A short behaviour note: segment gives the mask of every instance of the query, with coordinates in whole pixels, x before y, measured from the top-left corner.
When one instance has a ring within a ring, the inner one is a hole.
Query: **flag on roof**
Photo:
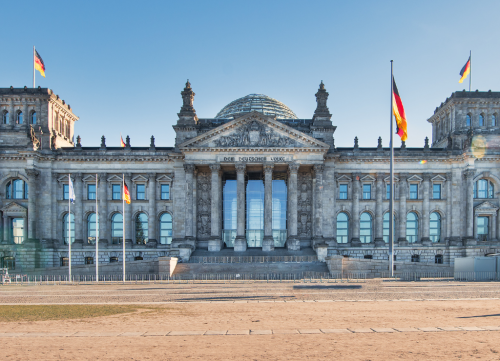
[[[120,141],[121,139],[121,146],[122,148],[126,147],[126,145],[124,141],[123,142],[123,138],[124,137],[120,136],[121,137]]]
[[[400,136],[402,141],[407,141],[407,122],[405,112],[395,81],[393,76],[393,112],[396,119],[397,129],[396,133]]]
[[[468,60],[466,63],[463,67],[460,72],[461,78],[459,81],[459,83],[462,83],[466,78],[469,75],[470,71],[470,64],[471,60],[470,56]]]
[[[45,77],[45,66],[43,61],[41,57],[37,51],[35,49],[35,54],[34,65],[35,69],[39,71],[42,76]]]

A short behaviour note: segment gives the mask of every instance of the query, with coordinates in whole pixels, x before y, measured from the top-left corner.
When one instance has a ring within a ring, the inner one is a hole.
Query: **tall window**
[[[68,200],[69,198],[69,184],[63,184],[63,200]]]
[[[443,264],[443,255],[439,254],[437,255],[435,255],[435,264]]]
[[[24,219],[22,218],[13,218],[11,222],[11,227],[12,233],[11,231],[12,239],[12,243],[18,244],[22,244],[24,241]]]
[[[143,184],[137,184],[136,187],[136,199],[139,200],[145,200],[145,185]]]
[[[433,184],[433,199],[441,199],[441,184]]]
[[[112,199],[115,200],[120,200],[121,198],[121,185],[117,184],[113,184],[112,187]]]
[[[482,198],[493,198],[494,196],[494,188],[493,183],[485,179],[481,179],[474,183],[473,190],[473,197],[481,199]]]
[[[468,114],[466,116],[466,126],[470,127],[471,125],[471,116],[472,115]]]
[[[16,180],[9,181],[6,186],[6,198],[9,199],[27,199],[28,197],[28,185],[27,183],[20,179],[14,179]]]
[[[479,125],[480,127],[484,126],[484,116],[485,115],[481,114],[479,116]]]
[[[389,214],[388,212],[384,214],[383,219],[383,236],[384,242],[389,243],[389,231],[390,229]],[[395,227],[396,229],[395,215],[393,218],[393,236],[395,240]]]
[[[9,122],[9,113],[8,111],[4,111],[2,117],[2,124],[8,124]]]
[[[113,215],[112,220],[112,225],[111,223],[112,229],[112,240],[113,244],[120,244],[123,240],[123,218],[121,214],[117,213]]]
[[[96,185],[94,184],[88,184],[87,186],[87,190],[88,200],[95,200],[96,198]]]
[[[13,257],[3,257],[2,260],[2,268],[7,268],[10,270],[15,270],[15,258]]]
[[[389,200],[390,198],[390,184],[386,184],[386,199]]]
[[[71,214],[72,215],[66,214],[63,219],[63,233],[64,243],[69,245],[68,240],[69,240],[68,236],[71,237],[71,242],[72,244],[75,240],[75,227],[74,216],[75,215]],[[69,221],[70,224],[68,224],[68,216],[70,216]],[[70,227],[69,231],[69,235],[68,232],[68,227]]]
[[[410,184],[410,199],[418,199],[418,184]]]
[[[237,181],[234,179],[226,179],[223,183],[223,241],[227,247],[234,247],[234,241],[236,236],[237,222]]]
[[[31,124],[36,125],[37,123],[37,115],[35,111],[34,110],[31,114]]]
[[[409,212],[407,216],[407,226],[406,237],[408,241],[408,242],[413,243],[417,242],[418,234],[418,216],[413,212]]]
[[[287,234],[287,187],[286,180],[282,179],[272,179],[272,233],[275,247],[284,247],[285,245]]]
[[[371,199],[371,184],[363,184],[363,199]]]
[[[432,212],[430,216],[430,238],[432,242],[438,242],[440,241],[441,233],[441,218],[439,213],[435,212]]]
[[[89,244],[95,244],[96,240],[96,215],[95,213],[91,213],[87,218],[87,239]]]
[[[491,117],[491,126],[496,126],[497,124],[497,115],[495,114],[494,113]]]
[[[337,219],[337,242],[340,243],[347,243],[349,234],[348,228],[349,222],[349,218],[347,214],[343,212],[342,212],[338,214]]]
[[[21,124],[19,125],[23,124],[23,115],[22,111],[18,111],[17,114],[17,124]]]
[[[348,185],[346,184],[340,184],[339,187],[339,199],[347,199],[348,195]]]
[[[161,199],[164,200],[168,200],[170,199],[169,195],[170,195],[169,189],[169,185],[167,184],[162,184],[161,187]]]
[[[372,240],[372,219],[371,215],[367,212],[363,212],[361,215],[360,220],[360,241],[363,243],[370,243]]]
[[[489,231],[489,217],[485,216],[478,216],[477,219],[477,231],[478,239],[481,241],[485,241],[488,239]]]
[[[160,244],[170,244],[172,240],[172,216],[168,213],[164,213],[160,218]]]
[[[139,213],[136,218],[135,225],[135,235],[136,243],[139,244],[146,244],[148,240],[148,216],[144,213]]]

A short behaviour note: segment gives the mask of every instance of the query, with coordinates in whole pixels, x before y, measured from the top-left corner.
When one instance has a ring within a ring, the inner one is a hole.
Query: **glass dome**
[[[297,119],[297,117],[293,111],[284,104],[275,99],[274,99],[262,94],[251,94],[233,101],[224,107],[216,116],[216,118],[223,119],[233,119],[242,113],[246,113],[256,111],[266,115],[275,116],[279,119]]]

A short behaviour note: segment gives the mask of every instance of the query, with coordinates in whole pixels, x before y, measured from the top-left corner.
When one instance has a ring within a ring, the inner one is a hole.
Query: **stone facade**
[[[68,256],[64,221],[70,209],[64,193],[70,175],[77,200],[70,206],[74,221],[73,265],[83,265],[91,259],[95,262],[94,230],[90,217],[98,211],[99,263],[122,261],[119,215],[125,218],[126,261],[154,260],[159,257],[178,256],[186,261],[196,248],[217,252],[228,246],[241,255],[249,246],[249,234],[248,181],[257,177],[262,185],[262,224],[254,231],[264,251],[272,252],[278,245],[294,251],[313,246],[320,258],[341,255],[388,260],[387,227],[383,217],[388,211],[387,187],[389,183],[389,149],[381,147],[360,147],[356,139],[353,148],[334,147],[334,127],[327,105],[328,94],[322,82],[316,95],[317,107],[312,119],[278,119],[272,115],[255,112],[242,113],[232,119],[199,119],[193,106],[194,94],[188,81],[182,93],[183,104],[174,128],[177,136],[174,147],[157,147],[152,136],[150,147],[131,147],[129,136],[124,148],[107,147],[103,136],[100,147],[83,147],[79,136],[74,143],[74,123],[78,120],[70,107],[49,89],[0,89],[0,209],[2,217],[0,257],[5,266],[14,260],[16,269],[59,267]],[[434,263],[437,255],[448,268],[456,257],[500,252],[498,215],[500,182],[500,132],[497,115],[500,111],[500,92],[456,92],[443,103],[429,120],[433,127],[432,147],[426,139],[422,148],[407,148],[404,144],[395,150],[395,254],[398,261],[409,261],[417,254],[422,262]],[[273,190],[275,180],[283,180],[285,185],[286,224],[277,230],[273,213],[278,202]],[[235,182],[235,206],[230,223],[223,210],[228,179]],[[122,215],[121,182],[128,184],[132,200]],[[147,242],[142,241],[139,228],[147,235]],[[24,116],[22,124],[17,123],[20,111]]]

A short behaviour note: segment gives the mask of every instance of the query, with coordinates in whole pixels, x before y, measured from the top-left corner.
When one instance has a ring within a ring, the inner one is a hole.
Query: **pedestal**
[[[247,242],[245,237],[241,236],[237,236],[235,239],[234,244],[234,252],[245,252],[247,249]]]
[[[208,242],[208,251],[213,252],[217,252],[221,251],[222,247],[222,240],[218,238],[210,238]]]
[[[327,258],[328,248],[326,244],[322,245],[318,245],[315,250],[317,255],[318,261],[323,262],[325,262],[326,256]]]
[[[271,235],[271,237],[267,237],[265,236],[263,240],[262,246],[262,250],[265,252],[275,251],[274,250],[274,240]]]
[[[291,237],[288,238],[287,243],[286,241],[287,249],[290,251],[296,251],[300,250],[300,240],[296,237],[291,236]]]
[[[375,247],[382,247],[386,245],[386,244],[383,238],[375,238],[374,243]]]

